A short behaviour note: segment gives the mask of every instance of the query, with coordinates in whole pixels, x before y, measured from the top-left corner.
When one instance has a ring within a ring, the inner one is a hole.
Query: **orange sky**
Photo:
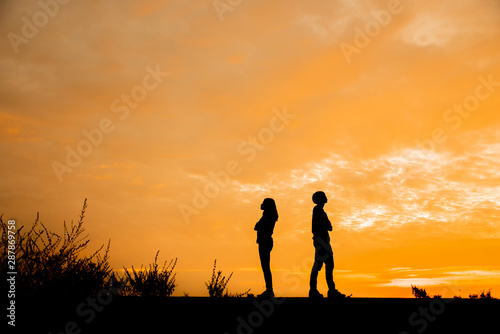
[[[324,189],[330,199],[325,209],[333,223],[332,243],[335,255],[335,280],[340,291],[356,296],[411,297],[411,283],[425,287],[429,293],[453,297],[491,288],[494,297],[500,297],[500,43],[500,4],[496,0],[307,1],[243,1],[231,7],[226,0],[71,1],[61,4],[48,0],[44,10],[36,1],[6,0],[0,6],[0,118],[0,175],[0,212],[22,225],[31,225],[39,210],[43,222],[55,231],[62,231],[62,220],[76,220],[84,198],[89,198],[86,225],[94,249],[111,238],[111,266],[116,269],[150,263],[158,249],[162,260],[178,257],[176,294],[207,295],[204,284],[210,277],[214,258],[226,275],[234,271],[229,290],[259,293],[264,287],[253,227],[261,215],[260,204],[265,197],[275,198],[280,216],[274,235],[275,245],[271,258],[276,294],[305,297],[314,252],[310,230],[313,192]],[[324,274],[320,274],[320,290],[326,293]]]

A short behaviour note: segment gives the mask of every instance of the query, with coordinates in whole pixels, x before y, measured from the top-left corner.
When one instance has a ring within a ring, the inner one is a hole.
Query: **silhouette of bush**
[[[176,265],[177,259],[170,261],[168,265],[166,260],[160,272],[157,261],[159,252],[158,250],[155,257],[154,263],[150,264],[148,269],[141,265],[140,271],[136,271],[133,265],[131,273],[127,268],[124,267],[125,273],[128,279],[122,294],[132,296],[144,296],[169,297],[174,292],[176,285],[175,273],[173,271]]]
[[[491,296],[491,289],[490,289],[487,291],[483,290],[479,293],[481,294],[469,294],[469,298],[472,299],[490,299],[488,300],[494,299],[496,299]]]
[[[485,294],[485,290],[482,291],[479,297],[479,299],[496,299],[491,296],[491,289],[489,289]]]
[[[88,235],[82,236],[84,231],[83,222],[88,201],[85,198],[79,220],[75,225],[72,220],[69,228],[64,221],[64,231],[62,236],[48,230],[41,221],[38,213],[35,221],[30,230],[26,232],[23,231],[24,226],[19,227],[15,234],[15,244],[16,262],[15,271],[17,271],[16,284],[16,294],[30,296],[84,296],[93,295],[103,288],[110,277],[111,270],[108,262],[110,245],[109,240],[103,255],[100,254],[104,244],[90,256],[81,256],[81,252],[86,248],[89,242]],[[7,271],[8,237],[8,225],[4,223],[1,215],[0,222],[3,232],[0,248],[1,257],[0,261],[2,281],[5,281],[5,276]]]
[[[416,298],[422,299],[425,298],[430,298],[427,293],[425,289],[421,289],[416,286],[411,285],[412,293],[415,297]]]
[[[233,272],[232,271],[227,280],[225,276],[222,276],[222,271],[216,271],[216,260],[214,260],[214,265],[211,280],[205,283],[209,293],[209,296],[213,298],[224,297],[242,297],[249,294],[250,289],[243,293],[229,293],[227,287],[229,281],[232,276]]]

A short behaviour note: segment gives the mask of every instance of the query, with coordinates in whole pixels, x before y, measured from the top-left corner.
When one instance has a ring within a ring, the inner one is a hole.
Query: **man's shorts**
[[[329,240],[326,241],[314,238],[314,240],[313,244],[315,248],[315,261],[321,262],[325,262],[329,257],[333,256],[333,251],[331,246]]]

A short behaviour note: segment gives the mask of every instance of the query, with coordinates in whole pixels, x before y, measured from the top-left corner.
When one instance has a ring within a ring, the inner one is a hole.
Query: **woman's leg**
[[[266,290],[268,291],[273,291],[272,275],[270,267],[270,254],[272,246],[266,245],[259,245],[259,254],[262,268],[266,285]]]

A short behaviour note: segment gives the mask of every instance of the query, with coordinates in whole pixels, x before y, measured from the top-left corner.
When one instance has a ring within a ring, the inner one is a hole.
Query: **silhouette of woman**
[[[266,198],[261,205],[261,209],[263,210],[263,214],[261,218],[257,223],[254,228],[257,232],[257,242],[259,246],[259,255],[266,285],[266,291],[259,295],[260,298],[273,298],[274,296],[271,271],[270,266],[270,254],[273,247],[273,241],[272,236],[276,221],[278,220],[278,214],[275,202],[272,198]]]

